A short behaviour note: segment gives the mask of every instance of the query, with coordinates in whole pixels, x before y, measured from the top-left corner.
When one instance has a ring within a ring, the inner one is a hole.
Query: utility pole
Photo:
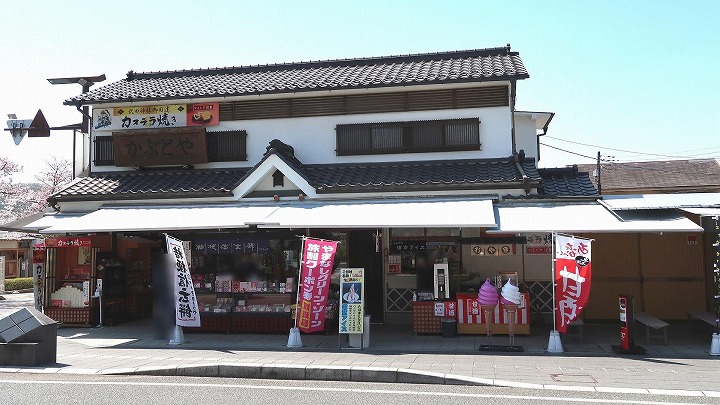
[[[601,154],[599,150],[597,154],[596,173],[596,177],[598,193],[600,195],[602,194],[601,189],[602,191],[601,182]]]

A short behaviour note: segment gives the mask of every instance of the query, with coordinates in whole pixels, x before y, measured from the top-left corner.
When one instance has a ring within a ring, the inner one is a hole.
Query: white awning
[[[511,204],[495,207],[498,223],[498,228],[488,231],[490,233],[563,232],[625,233],[630,232],[703,232],[702,228],[679,213],[670,211],[661,211],[625,212],[617,216],[598,203],[539,203],[535,204]]]
[[[683,211],[689,212],[689,213],[702,216],[720,216],[720,208],[683,208]]]
[[[189,206],[182,207],[176,206],[168,207],[151,206],[147,207],[121,207],[103,208],[75,219],[43,229],[39,232],[46,234],[135,231],[161,231],[203,229],[223,229],[246,228],[251,224],[260,222],[277,208],[272,206]]]
[[[603,202],[609,206],[613,210],[661,209],[679,209],[690,208],[713,207],[720,208],[720,193],[681,193],[677,194],[649,194],[627,195],[613,195],[603,196]]]
[[[385,200],[328,202],[324,201],[315,201],[299,202],[280,207],[265,219],[265,223],[257,226],[261,228],[331,228],[432,227],[496,227],[492,201],[488,199],[414,199],[410,200],[394,199]]]
[[[17,229],[27,232],[37,233],[44,229],[54,226],[61,226],[65,224],[71,223],[82,216],[83,214],[78,213],[76,214],[34,214],[25,218],[20,219],[5,225],[8,226],[17,226]]]

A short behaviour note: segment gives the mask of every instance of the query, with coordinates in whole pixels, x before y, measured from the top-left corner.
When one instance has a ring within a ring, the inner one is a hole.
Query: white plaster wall
[[[529,117],[516,115],[515,121],[516,146],[518,151],[524,150],[526,157],[537,159],[538,155],[537,138],[536,122]]]
[[[208,128],[208,131],[246,130],[248,134],[247,140],[248,162],[222,162],[194,165],[198,168],[249,167],[257,163],[262,157],[271,139],[278,139],[292,146],[298,159],[306,164],[374,162],[420,160],[465,159],[498,158],[512,155],[512,146],[511,131],[512,125],[509,107],[481,108],[366,114],[236,121],[224,121],[218,126]],[[480,134],[481,150],[453,152],[347,156],[336,156],[335,127],[340,124],[468,118],[480,118]],[[93,166],[93,171],[129,170],[128,169],[103,166],[97,168]],[[95,136],[108,136],[112,131],[95,131]]]
[[[300,190],[295,184],[293,184],[291,180],[286,177],[284,179],[284,184],[282,187],[278,186],[273,186],[273,179],[272,174],[274,173],[274,169],[273,171],[263,178],[255,189],[257,191],[287,190]]]

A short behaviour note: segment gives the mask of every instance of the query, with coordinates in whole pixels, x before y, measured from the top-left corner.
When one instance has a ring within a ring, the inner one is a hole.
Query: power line
[[[613,148],[602,146],[567,140],[547,135],[545,137],[561,141],[579,145],[609,150],[635,154],[653,156],[672,158],[680,159],[684,159],[691,158],[691,156],[678,156],[661,154],[657,154],[644,152],[640,152],[628,150]]]
[[[677,174],[677,171],[660,169],[661,168],[651,168],[642,166],[622,165],[621,167],[624,169],[637,170],[652,172],[673,174]],[[579,156],[597,161],[597,157],[593,157],[586,155],[570,151],[550,145],[543,143],[539,143],[541,145],[564,152]],[[601,157],[600,161],[606,164],[605,169],[611,169],[614,163],[624,163],[622,162],[618,162],[613,159],[602,159]],[[702,174],[708,174],[707,172]]]
[[[594,160],[596,160],[596,157],[593,157],[570,151],[560,148],[543,143],[540,143],[540,145],[546,146],[550,148],[558,150],[564,152]],[[604,159],[600,159],[607,162],[611,161]]]

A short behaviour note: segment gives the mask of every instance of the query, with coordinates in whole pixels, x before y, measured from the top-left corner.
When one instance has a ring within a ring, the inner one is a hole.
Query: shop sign
[[[121,167],[136,167],[162,165],[196,164],[208,162],[207,153],[206,134],[204,128],[180,128],[173,130],[163,130],[157,129],[138,131],[113,132],[112,136],[114,159],[115,165]]]
[[[97,108],[93,109],[93,128],[98,131],[113,130],[129,130],[146,129],[177,128],[195,126],[214,126],[219,124],[219,103],[200,103],[196,104],[180,104]]]
[[[339,333],[363,333],[364,301],[364,268],[346,268],[340,270],[340,297],[339,320]]]
[[[426,251],[426,245],[425,241],[419,241],[409,240],[411,241],[403,240],[397,241],[392,241],[392,251],[397,252],[405,252],[422,251]]]
[[[32,269],[33,281],[34,305],[36,310],[41,310],[44,299],[44,279],[46,255],[46,250],[44,241],[36,239],[31,242],[32,252]]]
[[[303,245],[297,315],[297,327],[302,331],[308,333],[320,331],[324,328],[327,301],[329,292],[330,278],[333,268],[333,264],[337,248],[337,242],[306,238]]]
[[[470,251],[471,256],[498,256],[513,255],[517,252],[514,244],[491,245],[473,244]]]
[[[59,248],[82,247],[89,247],[93,244],[90,238],[71,238],[49,238],[45,239],[45,247],[50,248]]]
[[[552,254],[552,234],[541,233],[543,234],[530,234],[526,235],[526,243],[525,250],[526,254],[536,255],[537,254],[544,254],[548,255]]]
[[[166,235],[168,253],[174,261],[174,270],[176,274],[174,285],[175,311],[176,317],[176,325],[184,327],[200,327],[200,315],[197,300],[195,293],[183,244],[183,241],[171,237]]]
[[[434,305],[434,315],[437,317],[442,317],[455,318],[457,315],[457,303],[454,301],[450,301],[446,302],[436,302]]]
[[[554,274],[556,330],[565,334],[568,324],[578,317],[588,302],[591,284],[591,240],[567,236],[555,235],[556,240],[554,256]]]
[[[202,255],[207,254],[248,254],[265,253],[270,251],[269,241],[265,239],[253,240],[255,239],[232,239],[228,240],[195,240],[192,244],[192,251],[196,254]]]

